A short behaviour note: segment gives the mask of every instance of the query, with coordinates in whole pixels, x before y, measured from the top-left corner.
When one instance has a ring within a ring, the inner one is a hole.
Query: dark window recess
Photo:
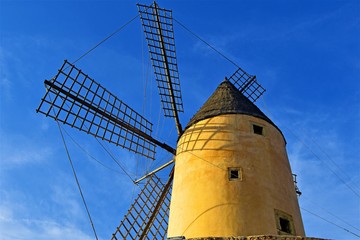
[[[280,229],[282,232],[286,232],[287,233],[292,234],[290,223],[291,222],[287,219],[279,217],[281,218],[279,218],[280,224]]]
[[[259,135],[263,135],[263,127],[258,125],[253,125],[253,131],[254,133]]]
[[[229,168],[228,170],[228,174],[229,180],[241,180],[242,178],[241,168]]]
[[[237,170],[231,170],[230,173],[230,178],[233,179],[238,179],[239,177],[239,171]]]
[[[296,232],[294,226],[293,220],[291,215],[287,214],[287,213],[277,209],[274,209],[275,211],[276,225],[278,232],[279,235],[296,235]]]

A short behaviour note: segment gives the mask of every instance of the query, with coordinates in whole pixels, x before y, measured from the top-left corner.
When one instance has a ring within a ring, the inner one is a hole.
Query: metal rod
[[[120,121],[116,118],[105,112],[97,108],[76,96],[68,92],[57,86],[53,83],[47,80],[45,80],[45,84],[55,89],[65,95],[71,98],[99,114],[106,117],[107,118],[112,121],[144,138],[149,141],[152,142],[157,145],[171,153],[175,155],[176,154],[176,150],[170,146],[155,139],[146,133],[132,126],[127,123]]]
[[[165,46],[162,33],[161,28],[158,10],[158,6],[156,2],[154,0],[154,8],[156,19],[157,27],[161,44],[161,48],[162,54],[166,67],[166,69],[167,81],[170,92],[171,98],[171,102],[173,109],[173,114],[175,118],[175,121],[179,137],[182,133],[182,127],[179,118],[177,109],[173,90],[172,86],[172,82],[170,77],[170,73],[169,66],[165,49],[166,49]]]
[[[161,170],[165,168],[171,164],[174,163],[175,160],[173,158],[172,160],[168,162],[156,169],[147,174],[140,178],[134,181],[135,184],[137,184],[141,181],[150,176]]]

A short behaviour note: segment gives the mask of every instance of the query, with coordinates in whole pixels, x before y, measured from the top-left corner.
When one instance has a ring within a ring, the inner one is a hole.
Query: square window
[[[242,173],[241,168],[228,168],[228,177],[230,181],[235,180],[242,180]]]
[[[253,124],[253,133],[260,135],[263,135],[263,127],[258,125]]]
[[[230,177],[231,179],[235,179],[239,178],[239,171],[237,170],[231,170],[230,173]]]
[[[291,215],[284,212],[280,210],[276,209],[275,208],[275,213],[276,225],[278,232],[279,235],[296,235],[296,232],[294,226],[293,219]]]

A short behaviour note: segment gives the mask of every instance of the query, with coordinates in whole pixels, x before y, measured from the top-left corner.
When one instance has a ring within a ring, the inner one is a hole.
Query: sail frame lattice
[[[238,68],[233,75],[229,77],[229,79],[240,92],[252,102],[255,103],[263,94],[266,90],[257,82],[256,77],[255,75],[251,75],[246,72],[242,69]]]
[[[163,8],[159,8],[154,1],[154,4],[149,6],[140,4],[137,4],[141,20],[148,45],[149,52],[158,86],[161,101],[165,117],[173,117],[177,118],[178,112],[184,112],[181,92],[175,45],[173,25],[172,11]]]
[[[128,240],[143,239],[151,240],[156,239],[167,239],[167,230],[169,214],[169,210],[171,195],[171,184],[165,184],[154,174],[150,176],[132,205],[112,236],[111,240],[130,239]]]
[[[65,60],[62,66],[55,77],[50,81],[45,81],[47,91],[36,111],[54,119],[100,139],[105,140],[111,143],[124,148],[151,159],[155,159],[155,144],[141,135],[150,135],[152,131],[152,123],[143,117],[94,80],[84,73],[74,65]]]

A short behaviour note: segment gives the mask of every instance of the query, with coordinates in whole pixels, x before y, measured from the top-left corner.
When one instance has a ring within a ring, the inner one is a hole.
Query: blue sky
[[[256,103],[282,130],[287,140],[287,149],[293,172],[298,175],[298,185],[303,194],[299,200],[307,236],[336,239],[359,239],[354,234],[360,235],[360,69],[360,2],[355,0],[283,1],[245,1],[160,1],[159,6],[173,9],[174,17],[250,73],[255,75],[268,92]],[[8,0],[0,0],[0,239],[94,239],[55,121],[34,112],[45,92],[43,81],[54,76],[64,60],[74,61],[104,38],[137,15],[136,1],[132,1]],[[154,123],[154,137],[175,146],[177,136],[173,120],[161,116],[159,99],[139,18],[75,64],[78,67]],[[139,190],[92,137],[64,126],[66,141],[100,239],[109,239]],[[180,117],[184,126],[211,94],[224,77],[232,74],[237,69],[175,22],[175,32],[180,76],[185,112]],[[171,155],[158,149],[157,158],[152,162],[105,143],[133,179],[171,159]],[[161,177],[166,180],[166,172]]]

